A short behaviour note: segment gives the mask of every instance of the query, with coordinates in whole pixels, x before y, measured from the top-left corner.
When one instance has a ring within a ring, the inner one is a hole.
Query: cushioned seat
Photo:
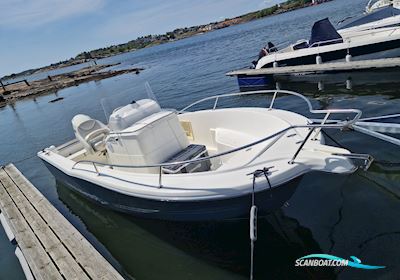
[[[103,151],[105,149],[105,145],[104,141],[106,136],[108,135],[109,131],[108,127],[101,122],[97,120],[90,118],[89,116],[80,114],[75,116],[72,120],[73,129],[76,137],[83,145],[87,151],[87,152],[92,153],[99,151]]]

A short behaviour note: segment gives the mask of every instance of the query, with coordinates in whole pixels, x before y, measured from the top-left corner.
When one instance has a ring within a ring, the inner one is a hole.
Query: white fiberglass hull
[[[95,166],[89,163],[77,163],[63,155],[55,148],[39,152],[38,156],[44,161],[56,178],[91,199],[117,210],[151,218],[177,220],[205,220],[230,218],[247,215],[253,186],[251,172],[269,167],[268,177],[270,185],[263,176],[256,179],[255,190],[261,211],[270,211],[281,207],[292,195],[301,176],[311,171],[320,171],[345,174],[353,172],[355,168],[351,160],[339,154],[349,154],[347,150],[323,145],[323,139],[320,134],[313,140],[308,141],[293,163],[289,162],[294,155],[309,132],[308,128],[297,128],[289,131],[281,137],[275,137],[268,141],[239,152],[233,156],[222,158],[223,166],[213,171],[179,174],[163,174],[161,179],[157,173],[137,173],[104,165]],[[256,140],[275,133],[287,127],[295,125],[307,125],[308,119],[292,112],[259,108],[235,108],[231,109],[208,110],[181,114],[178,119],[185,122],[190,122],[194,132],[196,141],[206,145],[210,153],[218,147],[218,153],[222,149],[251,143]]]
[[[236,197],[211,200],[189,201],[174,201],[155,199],[147,199],[117,192],[96,184],[92,182],[83,180],[73,176],[69,176],[60,170],[47,163],[45,163],[48,168],[59,183],[63,184],[92,201],[108,208],[121,212],[148,219],[155,219],[177,221],[197,221],[220,220],[244,217],[248,216],[248,213],[251,206],[251,194],[247,193]],[[282,185],[271,189],[266,188],[255,195],[255,202],[259,207],[260,214],[266,213],[281,208],[285,202],[288,201],[295,191],[302,177],[302,175]]]
[[[376,30],[351,31],[351,29],[342,31],[344,42],[322,46],[318,46],[296,50],[279,52],[273,53],[260,59],[256,65],[256,69],[272,67],[275,62],[280,66],[289,66],[317,64],[317,56],[321,57],[322,62],[345,61],[346,56],[350,54],[353,60],[388,58],[398,57],[400,53],[400,27],[394,28],[383,28]]]

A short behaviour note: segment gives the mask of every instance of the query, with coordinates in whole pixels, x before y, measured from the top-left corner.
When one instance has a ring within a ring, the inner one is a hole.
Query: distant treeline
[[[10,78],[22,75],[27,75],[39,71],[43,71],[72,65],[84,62],[93,59],[103,58],[151,46],[160,44],[185,38],[201,33],[207,32],[258,19],[273,15],[290,11],[308,6],[312,4],[312,0],[288,0],[288,1],[257,11],[249,13],[233,18],[204,25],[181,28],[179,28],[161,35],[150,35],[139,37],[126,43],[106,47],[81,53],[75,57],[68,60],[58,62],[39,69],[30,69],[18,74],[12,74],[2,78]],[[333,0],[318,0],[317,3],[327,2]]]
[[[226,19],[222,21],[209,24],[177,29],[161,35],[151,35],[143,36],[123,44],[115,45],[86,52],[77,55],[75,59],[80,59],[101,58],[142,48],[167,42],[189,37],[199,33],[207,32],[218,29],[262,18],[276,14],[281,13],[308,6],[312,3],[312,0],[288,0],[286,2],[267,8],[230,19]],[[327,1],[318,1],[322,3]]]

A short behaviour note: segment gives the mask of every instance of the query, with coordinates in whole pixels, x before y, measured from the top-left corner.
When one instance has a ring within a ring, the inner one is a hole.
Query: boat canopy
[[[332,44],[341,43],[343,42],[343,39],[329,20],[330,19],[326,18],[319,21],[315,22],[313,26],[312,31],[310,42],[310,47],[316,46],[320,46]]]
[[[391,6],[390,6],[383,8],[376,11],[367,15],[362,16],[354,19],[343,26],[340,27],[340,29],[344,29],[365,24],[384,19],[390,17],[400,15],[400,9],[397,9]]]

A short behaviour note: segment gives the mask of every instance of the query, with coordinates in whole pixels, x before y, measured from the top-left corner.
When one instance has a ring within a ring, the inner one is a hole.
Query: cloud
[[[177,13],[175,3],[169,3],[167,0],[165,3],[161,3],[158,5],[150,7],[144,7],[140,10],[126,11],[123,13],[119,14],[118,18],[111,18],[105,21],[100,27],[98,31],[99,35],[108,38],[115,38],[136,35],[142,35],[151,33],[153,34],[158,33],[157,31],[163,32],[165,28],[173,22],[179,22],[180,17]],[[183,11],[180,15],[184,15]]]
[[[13,28],[24,28],[35,27],[52,22],[58,21],[63,19],[88,13],[95,11],[103,6],[105,0],[0,0],[0,11],[2,11],[0,18],[0,27]]]

